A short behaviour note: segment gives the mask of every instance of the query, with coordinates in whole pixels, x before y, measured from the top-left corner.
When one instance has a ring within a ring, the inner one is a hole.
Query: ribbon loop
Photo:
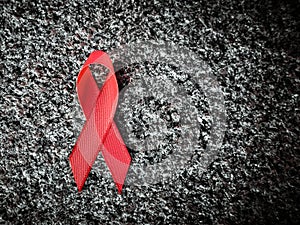
[[[118,130],[116,125],[113,120],[117,105],[118,97],[118,86],[112,62],[108,55],[102,51],[93,51],[90,55],[78,75],[76,85],[78,97],[80,104],[86,118],[86,121],[69,158],[75,181],[80,192],[96,159],[100,150],[117,186],[119,194],[121,192],[131,160],[131,158]],[[103,86],[99,89],[97,84],[89,68],[90,64],[100,64],[106,67],[109,71]]]

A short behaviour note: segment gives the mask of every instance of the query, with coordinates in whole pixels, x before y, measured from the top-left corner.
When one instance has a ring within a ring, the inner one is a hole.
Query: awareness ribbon
[[[79,102],[86,118],[86,121],[69,158],[75,181],[79,191],[81,191],[87,178],[92,166],[96,159],[100,150],[111,173],[119,193],[121,193],[122,189],[131,160],[131,158],[119,132],[116,125],[113,120],[117,105],[118,97],[118,85],[111,59],[104,51],[96,51],[92,52],[84,64],[77,78],[76,86]],[[109,71],[103,86],[99,90],[97,83],[93,77],[89,67],[92,64],[100,64],[106,67]]]

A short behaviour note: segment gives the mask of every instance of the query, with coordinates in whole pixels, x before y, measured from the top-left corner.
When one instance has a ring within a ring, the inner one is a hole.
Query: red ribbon
[[[107,54],[101,51],[93,51],[90,55],[79,73],[76,84],[79,101],[86,118],[85,124],[81,132],[69,158],[76,183],[79,191],[81,191],[99,151],[101,151],[107,165],[117,186],[119,194],[121,192],[131,160],[131,158],[113,119],[116,109],[118,98],[118,85],[111,60]],[[106,79],[100,90],[97,84],[91,73],[89,66],[92,64],[100,64],[106,67],[109,71]]]

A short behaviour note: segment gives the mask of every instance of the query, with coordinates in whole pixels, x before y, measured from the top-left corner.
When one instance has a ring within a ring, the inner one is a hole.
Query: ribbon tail
[[[69,158],[73,174],[77,187],[79,192],[81,191],[87,178],[92,167],[87,163],[85,159],[80,152],[78,147],[77,144],[74,147],[72,152]]]
[[[123,186],[124,185],[127,173],[130,166],[131,158],[129,153],[124,143],[114,122],[113,122],[111,127],[108,131],[107,135],[104,142],[104,147],[102,151],[102,154],[109,169],[112,175],[114,181],[117,187],[119,194],[121,194]]]

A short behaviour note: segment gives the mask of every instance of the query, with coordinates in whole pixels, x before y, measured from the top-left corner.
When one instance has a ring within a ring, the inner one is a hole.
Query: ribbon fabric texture
[[[100,150],[111,173],[119,193],[121,193],[122,189],[131,160],[131,158],[119,132],[116,125],[113,120],[117,105],[118,97],[118,85],[111,59],[104,51],[96,51],[92,52],[84,64],[77,78],[76,86],[79,102],[86,118],[86,121],[69,158],[75,181],[79,191],[81,191],[87,178],[92,166],[98,154]],[[109,71],[103,86],[99,89],[97,84],[89,68],[90,64],[100,64],[106,67]]]

